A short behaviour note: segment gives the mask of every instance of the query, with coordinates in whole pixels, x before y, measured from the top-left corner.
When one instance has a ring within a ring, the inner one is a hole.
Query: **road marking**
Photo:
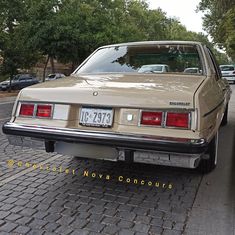
[[[20,177],[26,174],[35,170],[33,167],[31,167],[29,168],[24,170],[12,176],[8,177],[8,178],[1,181],[0,182],[0,187]],[[57,159],[61,157],[60,155],[56,155],[42,162],[37,163],[37,164],[42,165],[44,165]]]
[[[0,105],[11,104],[15,103],[15,101],[11,102],[0,102]]]

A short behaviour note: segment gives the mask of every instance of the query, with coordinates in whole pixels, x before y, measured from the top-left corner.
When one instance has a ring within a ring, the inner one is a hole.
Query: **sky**
[[[188,30],[196,32],[203,32],[202,27],[202,18],[203,14],[201,12],[197,13],[195,11],[200,1],[201,0],[176,0],[178,1],[170,0],[147,0],[151,9],[155,9],[160,8],[165,12],[166,12],[168,17],[176,17]]]

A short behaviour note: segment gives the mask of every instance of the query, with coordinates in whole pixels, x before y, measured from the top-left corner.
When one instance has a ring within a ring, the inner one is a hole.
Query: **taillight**
[[[36,117],[46,118],[50,118],[52,115],[52,105],[37,105]]]
[[[189,126],[189,113],[177,113],[169,112],[167,113],[166,122],[166,127],[172,127],[183,128],[187,128],[188,130]]]
[[[35,105],[33,104],[21,104],[20,109],[19,115],[21,116],[25,116],[32,117],[34,113],[34,109]]]
[[[141,124],[144,125],[152,125],[161,126],[162,122],[162,118],[163,114],[162,112],[155,112],[143,111],[142,113],[141,120]]]

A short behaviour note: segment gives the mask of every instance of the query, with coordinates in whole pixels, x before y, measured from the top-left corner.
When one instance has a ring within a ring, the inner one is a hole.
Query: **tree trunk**
[[[71,72],[72,74],[75,70],[77,66],[77,63],[73,62],[72,61]]]
[[[9,92],[13,91],[12,90],[12,83],[13,77],[13,73],[11,71],[10,78],[10,85],[8,91]]]
[[[43,82],[45,82],[45,78],[46,70],[50,57],[48,54],[46,61],[43,72]]]
[[[55,73],[54,58],[52,57],[50,57],[51,69],[52,73]]]

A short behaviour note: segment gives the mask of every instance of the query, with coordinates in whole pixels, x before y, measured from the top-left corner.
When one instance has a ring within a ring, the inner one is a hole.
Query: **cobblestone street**
[[[229,120],[228,126],[221,128],[219,144],[219,160],[217,169],[208,175],[204,176],[193,170],[140,164],[134,164],[130,165],[122,163],[79,159],[80,158],[45,153],[44,151],[10,146],[5,136],[0,129],[0,235],[9,234],[30,234],[34,235],[41,234],[90,234],[118,234],[129,235],[153,234],[157,235],[204,234],[234,234],[234,225],[235,221],[234,214],[235,205],[234,200],[234,191],[231,187],[234,183],[234,161],[232,157],[234,153],[235,93],[230,103]],[[11,99],[0,100],[0,126],[9,118],[13,104]],[[217,204],[220,196],[221,204]],[[211,219],[214,214],[217,219]],[[209,224],[204,223],[208,218]]]

